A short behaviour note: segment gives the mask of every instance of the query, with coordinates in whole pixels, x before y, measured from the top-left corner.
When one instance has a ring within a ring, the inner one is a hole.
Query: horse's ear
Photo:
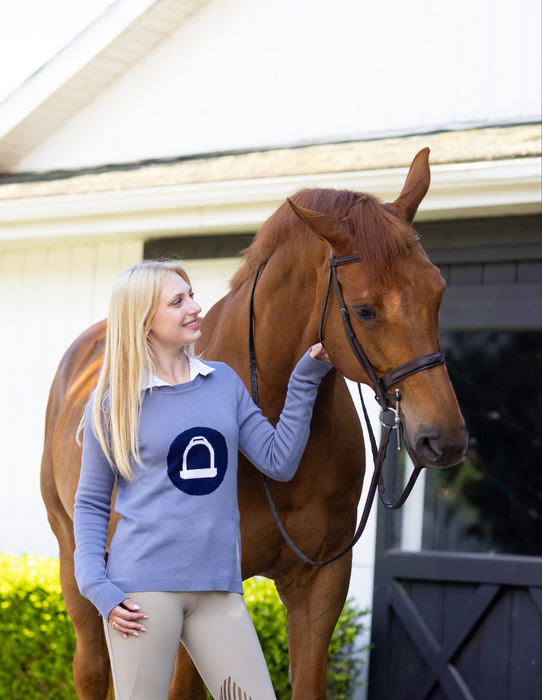
[[[340,221],[331,216],[325,214],[301,207],[287,198],[287,201],[293,211],[316,235],[327,243],[337,251],[344,241],[344,234],[347,226],[344,221]]]
[[[412,223],[421,202],[425,196],[429,188],[431,178],[429,164],[429,156],[430,150],[427,146],[417,154],[412,162],[402,191],[399,197],[393,202],[392,206],[400,216],[410,223]]]

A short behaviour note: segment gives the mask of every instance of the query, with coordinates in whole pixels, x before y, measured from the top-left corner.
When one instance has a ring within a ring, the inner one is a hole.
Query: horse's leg
[[[206,694],[203,682],[190,657],[183,644],[181,642],[175,663],[174,672],[169,695],[167,700],[206,700]]]
[[[73,668],[75,687],[79,700],[102,700],[113,699],[113,691],[110,687],[110,665],[103,628],[102,619],[93,605],[79,593],[74,574],[73,554],[74,550],[73,535],[70,540],[62,542],[59,537],[60,549],[60,575],[64,601],[76,633],[76,650],[73,663]]]
[[[288,611],[288,632],[290,663],[293,691],[292,700],[326,700],[327,655],[332,634],[345,602],[349,585],[351,569],[351,553],[326,567],[310,568],[303,565],[298,565],[276,581],[278,592]]]
[[[58,409],[50,400],[46,433],[46,442],[42,461],[41,484],[42,494],[51,528],[59,543],[60,577],[63,596],[67,611],[74,626],[76,637],[76,651],[73,664],[74,682],[79,700],[113,700],[113,689],[108,696],[110,682],[110,668],[108,654],[101,620],[95,607],[79,593],[74,574],[74,562],[73,558],[75,547],[72,522],[59,497],[53,468],[52,447],[54,432],[52,428],[52,416],[56,415]]]

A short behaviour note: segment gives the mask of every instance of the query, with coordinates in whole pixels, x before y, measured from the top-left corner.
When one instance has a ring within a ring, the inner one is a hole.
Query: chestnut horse
[[[423,149],[413,161],[400,197],[392,204],[384,204],[373,197],[354,192],[319,189],[304,190],[291,197],[298,212],[305,212],[302,222],[286,202],[262,226],[231,283],[231,291],[208,312],[202,325],[203,335],[198,347],[206,359],[225,361],[250,385],[247,344],[249,297],[256,269],[262,265],[254,300],[255,344],[261,408],[274,425],[285,401],[288,379],[297,361],[318,338],[320,314],[326,289],[330,248],[336,256],[361,254],[363,260],[339,267],[338,274],[354,329],[369,359],[379,376],[413,359],[439,350],[438,312],[445,283],[416,240],[410,224],[429,186],[428,149]],[[357,413],[343,377],[369,383],[347,343],[336,298],[330,297],[324,323],[325,346],[335,367],[322,382],[315,405],[309,442],[294,480],[270,485],[281,518],[294,542],[311,559],[324,560],[342,549],[352,537],[365,469],[363,435]],[[107,653],[100,619],[95,608],[79,594],[73,573],[73,506],[82,454],[73,437],[101,365],[105,326],[103,321],[81,335],[63,357],[52,387],[48,407],[42,473],[42,489],[51,525],[59,541],[63,595],[78,638],[73,671],[79,700],[101,700],[111,696]],[[239,474],[243,576],[263,575],[273,579],[288,612],[288,633],[294,700],[323,700],[326,696],[326,664],[329,641],[348,592],[352,556],[348,554],[324,568],[303,564],[286,545],[273,520],[258,471],[240,455]],[[466,429],[444,365],[425,370],[400,381],[405,441],[410,454],[422,465],[440,469],[460,462],[466,449]],[[181,644],[169,700],[205,699],[203,685]],[[112,515],[109,536],[113,534],[118,519]]]

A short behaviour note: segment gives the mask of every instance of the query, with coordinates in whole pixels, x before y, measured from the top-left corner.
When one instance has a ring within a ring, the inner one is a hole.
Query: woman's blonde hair
[[[150,323],[158,306],[162,289],[169,273],[176,273],[190,286],[190,279],[179,261],[172,259],[144,261],[129,268],[122,273],[115,284],[112,294],[106,334],[104,359],[95,392],[91,421],[92,430],[99,442],[113,470],[127,480],[134,480],[133,463],[143,466],[140,459],[138,436],[141,410],[144,394],[142,383],[146,371],[151,374],[155,374],[153,353],[147,334]],[[193,347],[188,347],[187,352],[193,355]],[[84,418],[79,427],[78,437],[84,423]]]

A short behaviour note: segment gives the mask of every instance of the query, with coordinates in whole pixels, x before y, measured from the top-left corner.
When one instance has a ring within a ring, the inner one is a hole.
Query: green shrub
[[[75,635],[64,605],[60,589],[58,560],[32,556],[16,557],[0,554],[0,697],[12,700],[77,700],[72,677],[72,662],[75,649]],[[288,676],[289,669],[286,612],[271,581],[260,577],[244,582],[246,603],[254,622],[270,672],[278,700],[288,700],[292,697]],[[350,700],[355,689],[362,663],[355,645],[357,636],[363,628],[361,618],[364,614],[349,601],[343,610],[330,645],[328,669],[328,700]]]
[[[75,647],[75,635],[62,598],[59,581],[59,560],[32,556],[16,557],[0,554],[0,697],[12,700],[77,700],[73,682],[72,663]]]

